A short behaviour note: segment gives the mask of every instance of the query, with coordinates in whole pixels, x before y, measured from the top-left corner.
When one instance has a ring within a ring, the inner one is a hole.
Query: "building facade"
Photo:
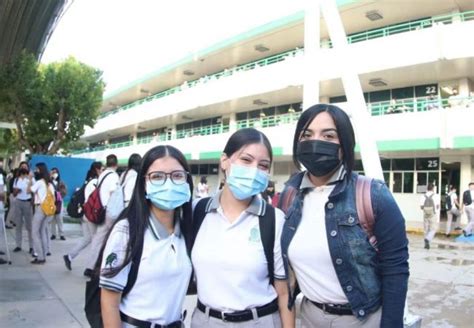
[[[415,225],[421,225],[422,217],[418,202],[428,182],[433,182],[442,195],[451,183],[463,191],[474,177],[474,42],[470,41],[474,31],[474,2],[467,0],[438,0],[427,6],[425,1],[397,2],[385,0],[367,1],[338,1],[339,12],[347,35],[352,66],[359,76],[370,117],[369,133],[376,140],[386,183],[393,193],[407,220]],[[196,181],[205,174],[212,188],[217,188],[221,178],[217,162],[230,134],[242,127],[256,127],[268,136],[273,146],[274,160],[272,171],[277,190],[281,190],[285,181],[294,170],[292,162],[292,141],[295,124],[302,110],[303,86],[307,67],[304,54],[304,12],[299,12],[243,33],[164,67],[105,96],[100,117],[93,128],[88,128],[82,138],[89,147],[75,151],[74,156],[103,160],[110,153],[116,154],[124,165],[132,152],[143,153],[157,144],[170,144],[180,149],[189,161]],[[321,39],[317,70],[313,75],[319,82],[319,102],[336,104],[352,115],[351,104],[347,102],[341,78],[341,66],[335,55],[323,16],[320,25]],[[363,164],[359,159],[354,170],[363,172]]]

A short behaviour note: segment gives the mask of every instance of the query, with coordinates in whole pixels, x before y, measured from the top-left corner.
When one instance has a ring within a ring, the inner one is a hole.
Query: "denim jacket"
[[[358,319],[362,320],[382,306],[381,327],[403,327],[403,316],[409,272],[408,259],[408,241],[406,235],[404,219],[391,193],[382,181],[373,180],[371,187],[371,199],[375,219],[374,234],[377,240],[377,252],[369,242],[366,233],[359,224],[359,220],[355,200],[355,186],[357,174],[353,173],[337,183],[330,195],[325,207],[326,233],[331,257],[340,284],[352,308],[353,313]],[[281,238],[281,246],[285,271],[288,279],[289,297],[289,309],[293,306],[299,289],[290,265],[288,254],[289,246],[295,234],[301,220],[304,197],[312,188],[299,188],[305,172],[301,172],[293,177],[285,184],[285,188],[280,197],[280,203],[289,188],[297,189],[294,200],[289,207],[286,214],[286,219]]]

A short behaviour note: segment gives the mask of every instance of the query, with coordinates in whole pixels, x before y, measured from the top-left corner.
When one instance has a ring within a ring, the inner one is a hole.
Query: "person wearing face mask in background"
[[[28,233],[29,249],[29,253],[33,254],[32,220],[33,214],[33,209],[31,205],[31,193],[26,192],[30,181],[28,169],[23,167],[18,169],[18,176],[14,180],[12,188],[13,192],[12,193],[13,198],[11,200],[12,210],[16,217],[16,246],[13,251],[18,252],[22,251],[23,229],[23,223]]]
[[[287,215],[281,238],[281,245],[286,275],[297,279],[289,283],[289,307],[293,306],[299,289],[304,296],[301,306],[301,320],[304,327],[403,327],[403,317],[409,272],[408,259],[408,244],[403,217],[393,197],[383,181],[372,180],[370,187],[371,203],[375,220],[373,231],[377,244],[371,243],[366,232],[360,225],[356,202],[362,195],[356,192],[357,173],[353,173],[355,139],[352,125],[347,114],[338,107],[319,103],[304,111],[298,121],[293,139],[293,160],[298,169],[303,165],[307,170],[294,175],[286,184],[280,198],[279,207],[285,210]]]
[[[158,146],[151,149],[144,155],[130,203],[115,222],[108,237],[100,258],[101,268],[100,272],[101,304],[102,316],[104,327],[160,327],[179,328],[183,326],[181,312],[192,271],[191,263],[188,255],[184,236],[181,232],[185,230],[184,224],[192,220],[192,195],[193,185],[186,159],[179,150],[171,146]],[[124,297],[123,293],[130,277],[129,273],[137,253],[140,259],[135,281]]]
[[[283,212],[268,205],[259,194],[267,188],[272,160],[272,148],[266,136],[257,130],[249,128],[239,130],[230,137],[221,156],[220,165],[225,178],[224,186],[214,197],[197,200],[193,220],[196,220],[198,209],[205,208],[204,216],[198,232],[194,231],[191,256],[196,279],[198,303],[192,317],[191,326],[196,328],[223,327],[294,327],[294,313],[287,309],[287,292],[279,241],[284,219]],[[262,236],[267,233],[271,234],[275,241],[270,251],[273,255],[273,273],[268,265]],[[260,232],[260,217],[270,220],[266,211],[274,211],[274,231]]]
[[[56,215],[52,216],[51,227],[51,240],[56,240],[56,234],[59,236],[60,240],[66,240],[64,236],[63,225],[63,215],[62,213],[63,199],[67,194],[67,190],[66,186],[60,177],[60,173],[58,168],[55,167],[51,169],[51,181],[55,189],[56,205]]]

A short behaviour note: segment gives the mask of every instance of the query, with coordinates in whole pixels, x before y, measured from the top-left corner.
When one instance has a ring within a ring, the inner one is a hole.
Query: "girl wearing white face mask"
[[[267,188],[272,160],[272,149],[267,137],[262,133],[254,129],[243,129],[234,133],[228,141],[220,160],[221,169],[225,177],[224,187],[212,198],[205,198],[198,201],[194,209],[192,245],[192,259],[197,287],[198,301],[192,319],[191,326],[196,328],[205,327],[294,327],[294,314],[287,309],[287,292],[279,241],[284,219],[283,213],[270,206],[258,195]],[[271,236],[272,242],[268,242],[267,236]]]
[[[123,210],[110,232],[100,256],[101,267],[100,276],[102,321],[105,327],[182,327],[181,312],[192,269],[184,237],[185,223],[191,221],[191,199],[193,187],[188,165],[182,153],[172,146],[157,146],[148,151],[143,158],[129,206]],[[89,323],[94,326],[88,316]]]
[[[56,213],[52,216],[51,225],[51,240],[55,240],[57,235],[60,240],[66,240],[64,235],[63,224],[63,217],[62,213],[63,197],[65,197],[67,193],[67,189],[65,185],[60,176],[59,169],[55,167],[51,169],[51,174],[50,172],[51,180],[55,190],[56,206]]]

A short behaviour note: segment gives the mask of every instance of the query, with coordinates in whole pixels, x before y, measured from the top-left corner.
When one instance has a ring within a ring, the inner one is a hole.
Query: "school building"
[[[458,186],[458,196],[474,178],[474,44],[471,40],[474,33],[474,1],[466,0],[408,1],[364,1],[338,0],[337,5],[347,38],[352,68],[358,73],[370,119],[366,132],[376,140],[385,180],[395,197],[409,225],[421,226],[422,218],[419,200],[428,182],[434,183],[439,193],[444,194],[449,184]],[[183,58],[105,95],[99,119],[93,128],[88,128],[82,138],[89,146],[76,150],[72,156],[104,160],[108,154],[115,153],[124,165],[132,152],[144,154],[151,147],[161,144],[170,144],[180,149],[189,161],[195,181],[205,174],[212,188],[217,188],[221,178],[218,163],[222,150],[231,133],[242,127],[255,127],[265,133],[272,143],[274,158],[272,174],[279,192],[294,169],[292,162],[292,139],[297,120],[302,111],[304,77],[312,74],[305,56],[305,11],[281,18],[240,34]],[[319,82],[319,102],[336,104],[352,115],[356,115],[347,101],[341,77],[341,66],[329,35],[325,16],[320,17],[320,45],[314,79]],[[362,160],[357,160],[355,171],[363,172]]]

